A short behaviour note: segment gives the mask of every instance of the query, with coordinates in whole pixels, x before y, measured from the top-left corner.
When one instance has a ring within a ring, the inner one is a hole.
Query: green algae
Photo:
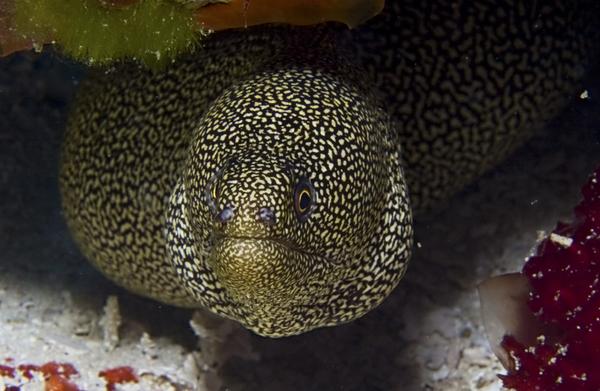
[[[89,64],[105,64],[118,59],[130,58],[138,60],[152,67],[158,67],[172,61],[176,55],[193,46],[201,35],[199,29],[194,21],[192,12],[174,3],[161,0],[142,0],[138,4],[122,9],[109,9],[102,7],[97,0],[15,0],[15,27],[19,33],[35,41],[42,42],[50,37],[61,47],[67,55]]]

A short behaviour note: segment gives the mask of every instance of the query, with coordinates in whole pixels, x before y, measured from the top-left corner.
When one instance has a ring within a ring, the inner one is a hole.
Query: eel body
[[[127,63],[91,80],[81,91],[66,133],[61,170],[61,189],[67,222],[83,252],[98,269],[119,284],[135,292],[174,305],[206,308],[237,321],[261,335],[284,336],[354,320],[379,304],[392,291],[404,274],[412,245],[412,212],[432,205],[456,191],[509,154],[569,101],[592,59],[595,36],[591,26],[598,7],[587,1],[407,1],[389,1],[383,14],[365,26],[350,33],[330,24],[312,28],[268,27],[218,33],[205,40],[200,50],[155,73]]]

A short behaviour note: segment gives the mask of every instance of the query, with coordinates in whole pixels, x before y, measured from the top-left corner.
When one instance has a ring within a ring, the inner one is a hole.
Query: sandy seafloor
[[[344,326],[319,330],[297,337],[275,340],[258,337],[228,322],[207,323],[199,321],[199,340],[189,325],[192,312],[168,307],[133,296],[113,285],[86,263],[69,236],[61,213],[56,176],[60,140],[70,102],[83,70],[54,54],[35,55],[28,53],[0,59],[0,365],[41,364],[51,361],[72,363],[81,374],[71,380],[85,390],[105,390],[105,385],[98,371],[127,364],[143,375],[141,383],[119,386],[122,390],[216,389],[233,390],[342,390],[355,391],[400,390],[500,390],[496,374],[502,370],[490,351],[482,331],[476,285],[488,276],[518,270],[534,244],[539,230],[550,230],[557,219],[568,219],[586,175],[600,162],[600,83],[592,81],[585,83],[590,99],[574,98],[572,106],[544,132],[497,169],[455,197],[439,211],[419,218],[416,227],[418,245],[407,277],[383,305],[360,320]],[[14,379],[0,376],[0,386],[21,384],[23,390],[43,390],[41,377]],[[102,310],[109,296],[117,297],[123,324],[115,334],[115,312]]]

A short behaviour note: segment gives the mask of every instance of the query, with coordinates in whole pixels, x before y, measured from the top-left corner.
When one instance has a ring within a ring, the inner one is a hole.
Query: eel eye
[[[296,186],[294,192],[294,207],[298,218],[302,221],[306,220],[311,212],[314,208],[315,202],[315,191],[310,181],[306,178],[301,178],[299,182]]]

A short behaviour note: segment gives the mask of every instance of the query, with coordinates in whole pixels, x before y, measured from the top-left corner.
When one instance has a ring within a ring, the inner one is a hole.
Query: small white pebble
[[[554,243],[558,244],[565,248],[567,248],[571,246],[573,242],[573,239],[555,233],[551,233],[550,236],[550,240]]]
[[[588,91],[589,90],[584,90],[580,95],[580,99],[585,100],[590,99],[591,97]]]
[[[153,341],[148,333],[144,332],[140,339],[139,344],[142,350],[143,354],[153,360],[158,357],[158,348],[155,342]]]

